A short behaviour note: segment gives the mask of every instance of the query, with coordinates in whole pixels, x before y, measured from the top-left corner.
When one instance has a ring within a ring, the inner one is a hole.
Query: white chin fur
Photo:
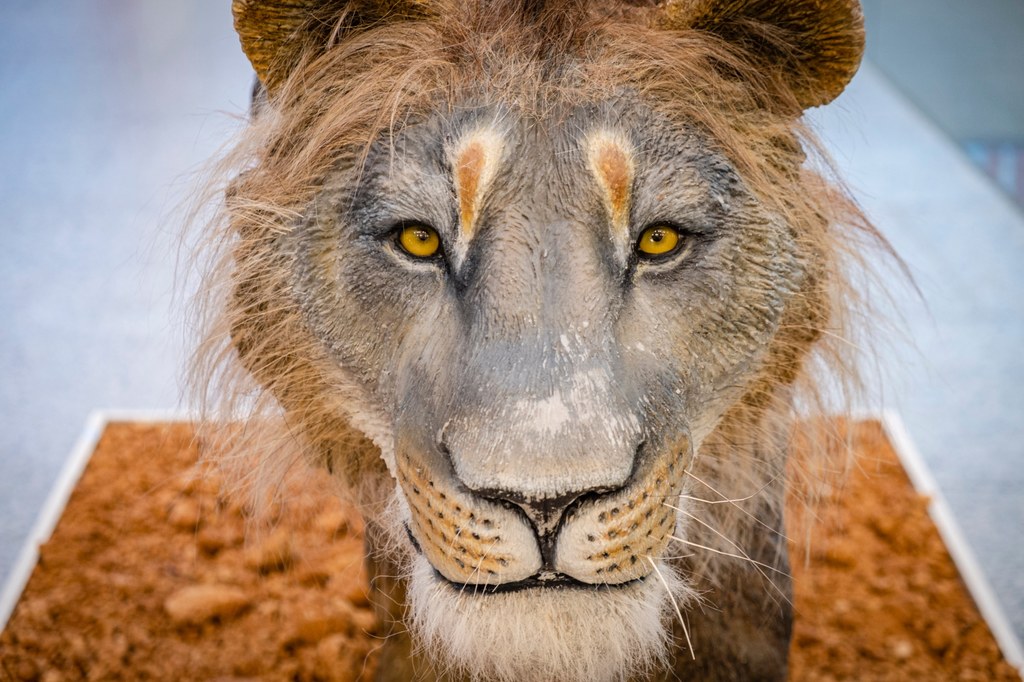
[[[676,616],[667,589],[671,589],[681,607],[694,595],[669,566],[659,560],[658,569],[665,582],[655,573],[638,583],[616,589],[532,589],[496,594],[473,594],[471,587],[461,591],[438,579],[431,565],[420,555],[413,562],[408,593],[412,632],[416,642],[440,670],[461,672],[477,680],[501,682],[607,682],[623,680],[665,661],[671,640],[671,619]]]

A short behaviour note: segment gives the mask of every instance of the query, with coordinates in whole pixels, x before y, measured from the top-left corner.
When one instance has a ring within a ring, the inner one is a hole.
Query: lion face
[[[491,604],[495,593],[527,592],[537,596],[578,588],[580,600],[621,599],[616,590],[631,590],[663,603],[669,538],[687,532],[675,510],[694,452],[759,373],[790,298],[803,287],[804,257],[787,224],[757,203],[729,163],[699,131],[638,105],[632,97],[552,112],[542,120],[493,107],[465,108],[459,116],[433,115],[375,142],[363,167],[335,169],[281,247],[308,328],[332,366],[363,387],[363,411],[381,415],[382,432],[375,434],[395,483],[396,529],[417,566],[412,594],[450,595]]]

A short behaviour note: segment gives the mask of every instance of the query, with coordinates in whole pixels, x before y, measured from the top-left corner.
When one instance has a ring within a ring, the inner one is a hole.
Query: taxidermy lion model
[[[807,159],[814,146],[800,122],[803,111],[837,97],[857,69],[864,41],[857,0],[351,0],[234,0],[235,27],[258,76],[251,123],[235,153],[220,231],[222,295],[196,370],[204,394],[225,394],[263,415],[277,411],[280,428],[247,441],[260,451],[266,478],[290,442],[334,472],[365,516],[373,599],[384,628],[377,679],[544,681],[784,679],[792,612],[782,511],[791,423],[824,366],[833,367],[851,296],[848,257],[875,237],[853,206]]]

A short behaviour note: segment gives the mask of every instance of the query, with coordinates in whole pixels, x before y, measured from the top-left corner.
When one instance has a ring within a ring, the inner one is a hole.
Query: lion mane
[[[792,461],[792,426],[856,386],[857,324],[866,313],[858,284],[870,251],[887,247],[836,180],[801,114],[838,96],[858,68],[864,42],[857,0],[233,0],[235,27],[258,78],[250,119],[237,143],[218,166],[211,194],[223,197],[198,246],[207,270],[197,310],[202,338],[190,373],[212,454],[260,504],[299,461],[327,466],[367,520],[367,558],[378,613],[386,626],[379,679],[596,680],[659,679],[784,679],[791,622],[783,505],[789,481],[810,495],[845,464],[843,446],[826,427],[803,429],[811,455]],[[666,234],[680,242],[663,257],[642,250]],[[428,247],[411,252],[402,240],[408,229]]]

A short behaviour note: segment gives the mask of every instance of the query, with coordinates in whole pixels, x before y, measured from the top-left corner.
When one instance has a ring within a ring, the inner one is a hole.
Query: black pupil
[[[659,243],[665,239],[665,231],[661,229],[653,230],[650,236],[651,241],[655,243]]]
[[[427,242],[430,237],[429,233],[423,229],[418,229],[414,231],[414,237],[418,240],[422,242]]]

